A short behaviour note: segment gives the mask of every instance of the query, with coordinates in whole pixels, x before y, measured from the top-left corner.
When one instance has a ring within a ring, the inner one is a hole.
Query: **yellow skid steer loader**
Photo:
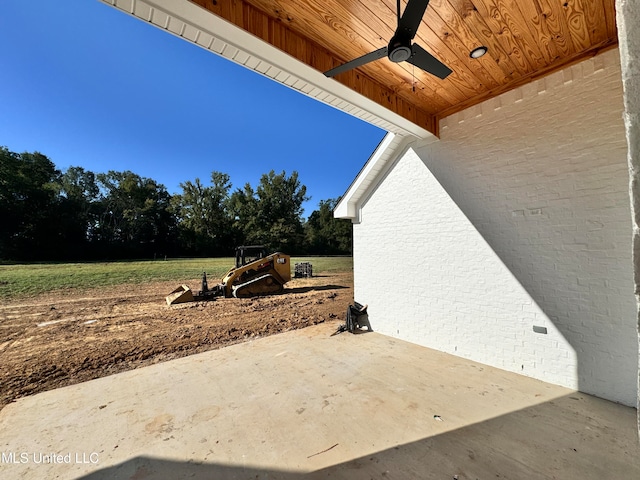
[[[279,252],[268,254],[263,246],[242,246],[236,248],[236,262],[235,267],[230,269],[223,278],[221,283],[209,289],[206,277],[206,272],[203,276],[201,289],[196,296],[187,285],[182,285],[168,295],[166,301],[168,305],[194,301],[209,300],[219,296],[227,297],[246,298],[256,296],[280,293],[284,290],[284,284],[291,280],[291,273],[290,256]]]

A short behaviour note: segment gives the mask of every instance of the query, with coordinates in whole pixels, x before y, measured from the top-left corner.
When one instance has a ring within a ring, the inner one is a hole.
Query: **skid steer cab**
[[[220,296],[227,297],[244,298],[281,293],[284,289],[284,284],[291,280],[291,269],[290,256],[280,252],[268,254],[264,246],[255,245],[236,247],[235,266],[227,272],[220,283],[210,288],[205,273],[203,276],[201,290],[195,295],[187,285],[182,285],[169,294],[166,298],[167,305],[195,301],[210,300]]]

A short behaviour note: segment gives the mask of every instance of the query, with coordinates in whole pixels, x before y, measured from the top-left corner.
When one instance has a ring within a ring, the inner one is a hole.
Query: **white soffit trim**
[[[380,143],[334,209],[334,218],[346,218],[354,220],[358,220],[358,209],[362,199],[365,198],[366,194],[375,183],[388,164],[395,159],[398,153],[402,151],[405,145],[408,141],[408,137],[402,137],[389,131]]]
[[[267,43],[219,17],[186,0],[100,0],[105,4],[115,7],[146,22],[150,23],[175,35],[263,75],[304,94],[399,136],[414,136],[422,139],[435,138],[434,134],[363,96]]]

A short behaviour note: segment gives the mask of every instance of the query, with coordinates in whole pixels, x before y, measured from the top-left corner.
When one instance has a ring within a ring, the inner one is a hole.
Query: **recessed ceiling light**
[[[481,57],[487,53],[488,49],[486,46],[479,46],[471,51],[470,53],[470,57],[476,59]]]

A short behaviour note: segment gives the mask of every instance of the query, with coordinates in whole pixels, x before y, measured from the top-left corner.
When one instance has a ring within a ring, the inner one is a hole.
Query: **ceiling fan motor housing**
[[[410,39],[404,39],[394,36],[389,43],[388,48],[388,57],[392,62],[397,63],[402,62],[408,60],[412,56],[411,41]]]
[[[331,77],[377,60],[386,56],[390,61],[395,63],[408,62],[416,67],[441,79],[445,79],[452,71],[445,65],[418,44],[412,44],[430,0],[408,0],[404,12],[400,16],[400,0],[397,0],[398,26],[393,36],[387,46],[361,56],[348,62],[333,68],[325,73],[326,77]]]

